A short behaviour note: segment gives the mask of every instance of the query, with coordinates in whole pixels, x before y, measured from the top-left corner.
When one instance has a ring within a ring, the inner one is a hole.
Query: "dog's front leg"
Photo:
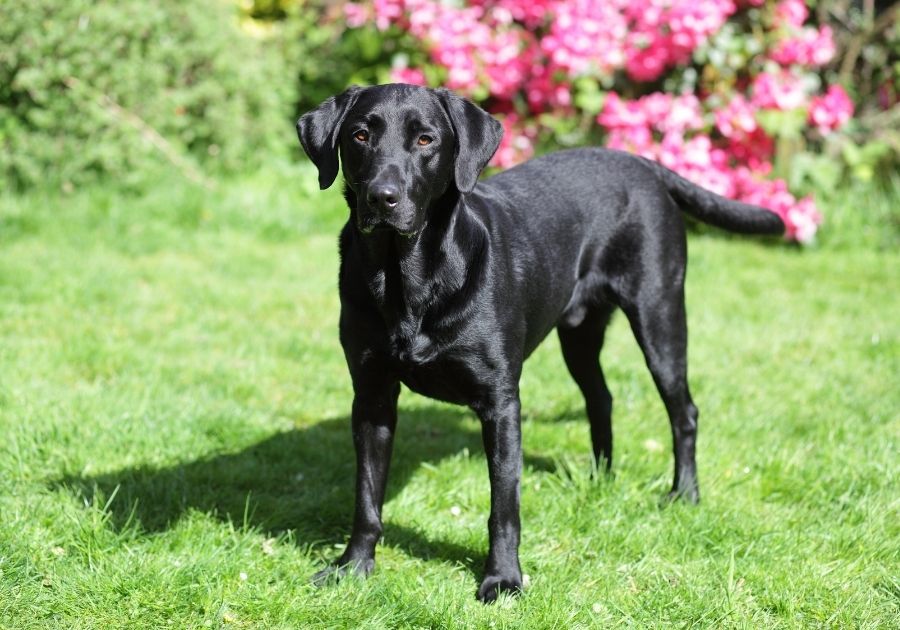
[[[484,579],[477,593],[477,598],[484,602],[494,601],[502,591],[519,592],[522,588],[522,575],[518,557],[520,534],[519,502],[522,461],[520,415],[520,403],[517,394],[503,397],[481,409],[476,409],[482,422],[482,434],[488,464],[491,490],[491,510],[488,523],[489,531],[489,551]]]
[[[395,381],[376,388],[356,388],[352,409],[352,432],[357,461],[355,506],[352,532],[348,545],[336,564],[316,574],[313,579],[318,583],[333,575],[340,576],[349,571],[365,576],[373,570],[375,562],[375,546],[382,533],[382,510],[397,418],[397,401],[400,389],[399,384]]]

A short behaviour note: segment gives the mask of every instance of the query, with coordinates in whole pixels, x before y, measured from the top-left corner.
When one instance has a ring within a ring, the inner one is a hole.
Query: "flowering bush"
[[[811,241],[822,218],[811,198],[795,199],[781,179],[771,179],[778,138],[805,135],[818,139],[841,128],[853,114],[853,102],[839,85],[823,86],[818,73],[836,54],[831,27],[809,25],[809,13],[804,0],[472,0],[452,5],[433,0],[374,0],[369,3],[346,3],[345,16],[350,27],[378,29],[416,43],[408,53],[396,56],[391,78],[397,82],[443,84],[476,100],[502,120],[506,134],[492,164],[507,168],[533,155],[537,143],[573,144],[602,137],[608,146],[646,156],[725,196],[766,206],[786,220],[788,238],[802,242]]]

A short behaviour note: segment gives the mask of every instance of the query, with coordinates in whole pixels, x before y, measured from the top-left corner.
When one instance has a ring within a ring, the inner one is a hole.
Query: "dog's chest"
[[[411,336],[392,335],[391,344],[391,363],[399,379],[409,388],[419,394],[447,402],[468,405],[478,398],[483,388],[478,361],[473,361],[471,349],[456,343],[442,343],[425,332],[420,331]]]

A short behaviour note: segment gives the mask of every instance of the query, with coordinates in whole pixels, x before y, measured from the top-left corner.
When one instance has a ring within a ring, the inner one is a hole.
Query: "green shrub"
[[[327,98],[344,90],[350,84],[369,84],[391,82],[390,72],[392,61],[409,50],[417,50],[414,39],[398,37],[394,33],[390,38],[376,29],[348,29],[343,10],[345,3],[332,0],[240,0],[241,13],[249,28],[256,29],[269,33],[273,42],[280,47],[282,56],[289,67],[290,79],[297,88],[295,95],[295,115],[300,115],[318,105]],[[297,155],[302,154],[297,143]]]
[[[279,56],[239,28],[235,5],[221,1],[195,0],[34,0],[27,2],[4,2],[0,33],[0,184],[20,189],[44,181],[69,187],[103,176],[126,183],[142,180],[159,164],[170,162],[194,179],[203,178],[201,171],[230,171],[251,167],[274,149],[282,150],[293,142],[291,119],[292,83]]]

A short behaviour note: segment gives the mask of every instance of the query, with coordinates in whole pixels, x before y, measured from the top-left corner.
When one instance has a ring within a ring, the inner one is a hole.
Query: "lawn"
[[[900,614],[900,271],[896,195],[852,191],[822,203],[832,220],[819,246],[808,249],[707,233],[691,236],[688,284],[691,386],[701,412],[698,457],[702,503],[658,508],[672,475],[666,415],[623,316],[615,318],[602,359],[615,400],[615,478],[591,479],[588,429],[578,391],[568,377],[552,335],[529,361],[522,380],[525,468],[522,485],[522,564],[530,583],[524,596],[483,607],[474,597],[486,551],[489,490],[478,424],[470,412],[404,392],[377,568],[371,579],[316,589],[308,577],[338,553],[350,530],[354,462],[348,420],[351,392],[337,336],[336,236],[346,212],[336,190],[321,195],[308,168],[286,169],[221,185],[210,192],[171,178],[138,195],[97,188],[68,194],[36,193],[0,201],[0,628],[216,627],[347,628],[444,627],[557,628],[638,626],[763,627],[895,627]]]

